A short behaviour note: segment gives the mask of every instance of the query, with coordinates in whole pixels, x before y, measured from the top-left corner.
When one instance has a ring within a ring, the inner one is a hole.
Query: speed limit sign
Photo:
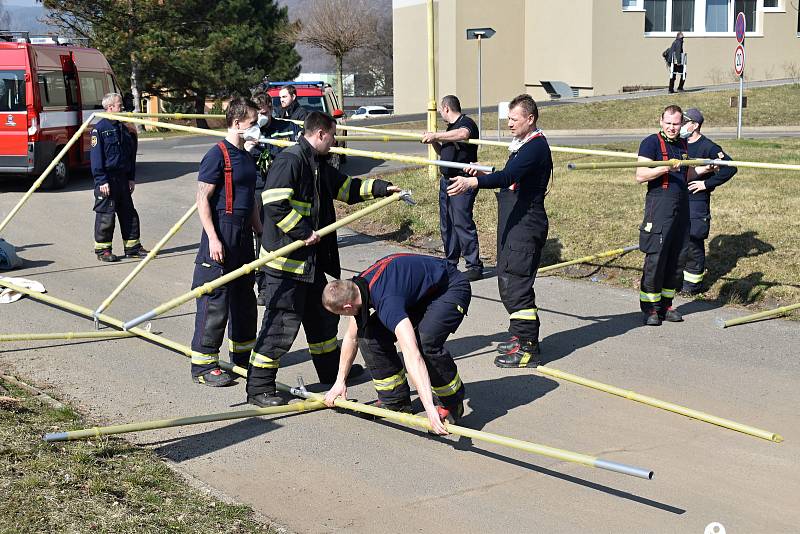
[[[744,70],[745,58],[745,53],[744,48],[741,44],[736,47],[735,52],[734,62],[735,72],[737,76],[742,76]]]

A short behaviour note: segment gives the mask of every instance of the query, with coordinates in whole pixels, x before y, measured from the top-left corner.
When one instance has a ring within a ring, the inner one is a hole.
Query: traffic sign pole
[[[735,71],[739,78],[738,120],[737,121],[737,139],[741,139],[743,107],[743,84],[745,59],[744,44],[746,29],[746,19],[743,12],[738,12],[735,23],[735,33],[738,44],[735,50],[734,63]]]

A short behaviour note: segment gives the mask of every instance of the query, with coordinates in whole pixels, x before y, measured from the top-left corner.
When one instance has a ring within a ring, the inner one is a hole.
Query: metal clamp
[[[400,199],[410,206],[414,206],[417,204],[413,198],[412,195],[412,191],[410,190],[401,190],[400,193]]]

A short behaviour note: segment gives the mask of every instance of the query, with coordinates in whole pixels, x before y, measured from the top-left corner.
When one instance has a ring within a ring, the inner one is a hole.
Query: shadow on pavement
[[[592,323],[573,329],[551,334],[541,341],[543,363],[547,364],[562,358],[580,349],[591,345],[597,342],[622,335],[635,328],[642,326],[641,312],[637,311],[628,313],[615,315],[589,316],[582,318],[593,322]]]
[[[458,424],[480,431],[487,423],[504,416],[511,410],[521,406],[528,405],[560,386],[556,381],[533,374],[518,374],[526,371],[510,370],[515,374],[501,378],[467,383],[465,386],[471,412],[460,420]],[[462,448],[471,444],[472,439],[461,437],[455,448]]]

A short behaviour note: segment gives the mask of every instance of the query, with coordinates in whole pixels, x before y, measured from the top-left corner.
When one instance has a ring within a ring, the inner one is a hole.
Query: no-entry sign
[[[744,48],[741,44],[736,47],[734,61],[735,72],[737,76],[742,76],[744,70],[745,58],[745,53]]]

